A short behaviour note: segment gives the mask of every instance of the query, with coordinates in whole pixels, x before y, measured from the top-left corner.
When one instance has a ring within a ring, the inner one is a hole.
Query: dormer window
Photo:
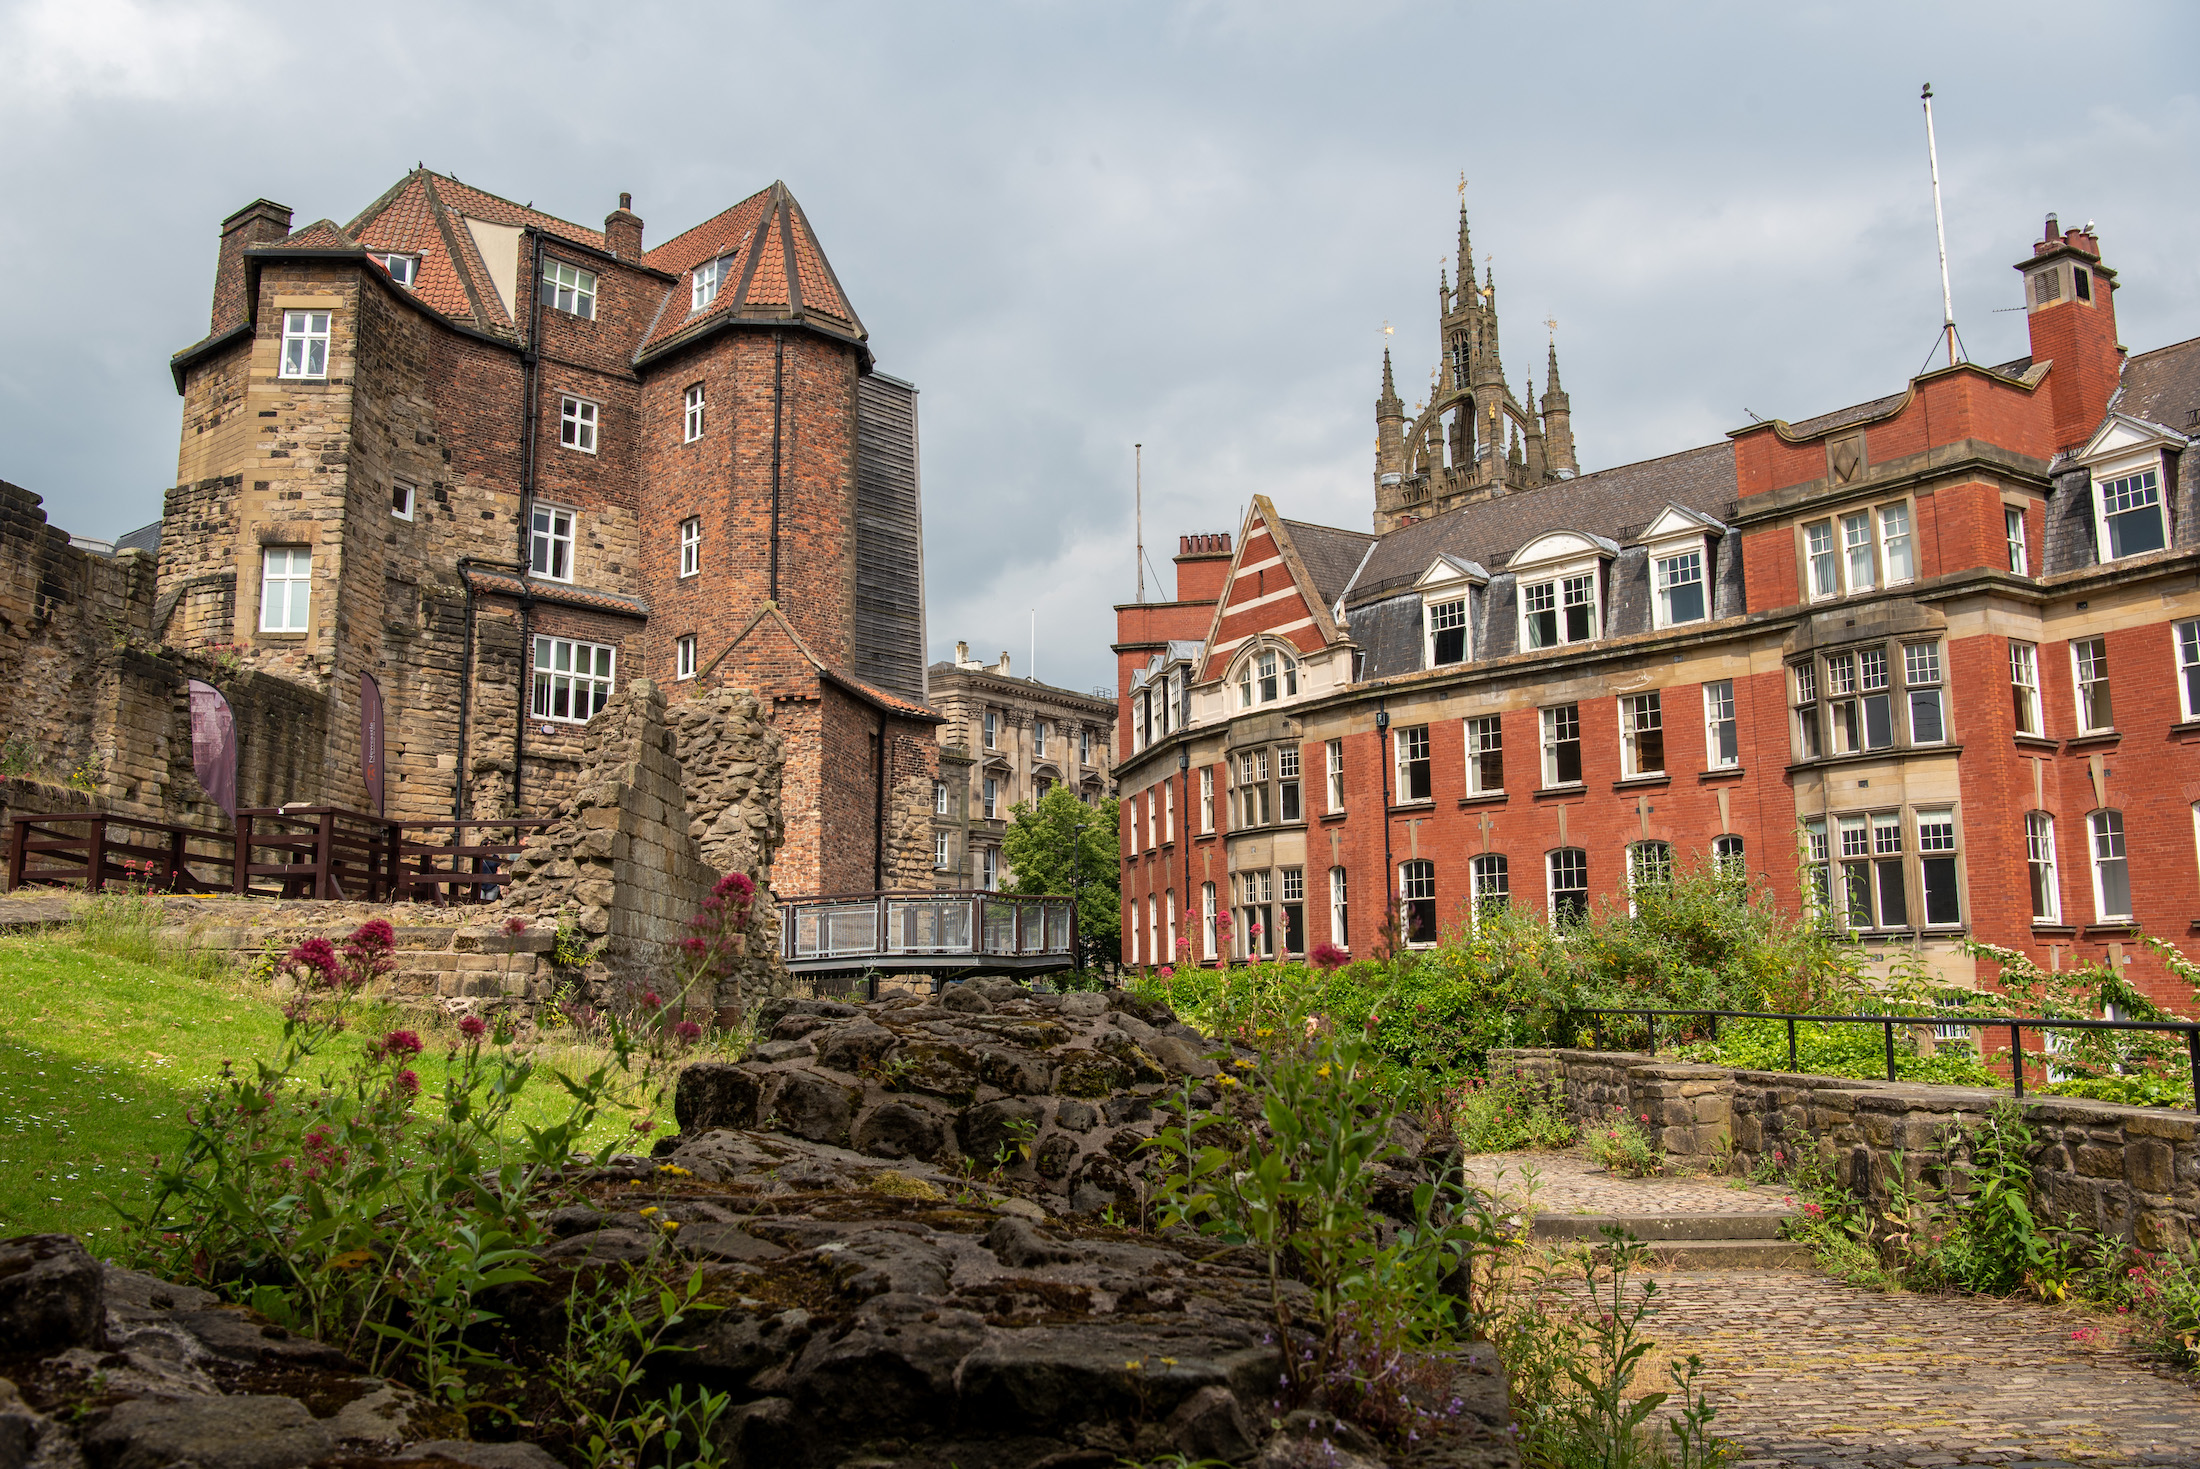
[[[1274,702],[1281,697],[1295,697],[1298,692],[1299,665],[1289,654],[1273,648],[1262,648],[1251,654],[1240,664],[1238,678],[1240,709]]]
[[[1446,553],[1437,557],[1415,583],[1423,599],[1423,666],[1430,668],[1467,662],[1477,655],[1471,630],[1471,587],[1487,585],[1488,573],[1481,565]]]
[[[2170,509],[2162,494],[2163,483],[2175,481],[2178,453],[2191,448],[2194,440],[2161,425],[2119,413],[2111,413],[2076,459],[2090,472],[2095,554],[2100,563],[2166,549],[2171,543]]]
[[[2099,483],[2100,544],[2106,549],[2103,559],[2113,559],[2162,549],[2168,544],[2157,467],[2149,466]]]
[[[1572,532],[1553,532],[1537,538],[1513,557],[1509,565],[1518,578],[1519,646],[1524,650],[1537,650],[1590,641],[1603,635],[1602,580],[1603,562],[1618,552],[1617,544],[1601,537]]]
[[[1669,626],[1701,620],[1706,616],[1706,598],[1704,586],[1704,553],[1700,544],[1694,548],[1655,560],[1654,583],[1657,589],[1657,621],[1660,626]]]
[[[691,312],[700,311],[713,302],[721,284],[723,272],[723,257],[696,266],[691,279]]]
[[[1469,656],[1468,640],[1467,599],[1462,596],[1456,599],[1427,605],[1426,612],[1429,667],[1465,662]]]
[[[374,257],[383,264],[392,281],[409,288],[415,285],[420,257],[403,254],[387,254]]]

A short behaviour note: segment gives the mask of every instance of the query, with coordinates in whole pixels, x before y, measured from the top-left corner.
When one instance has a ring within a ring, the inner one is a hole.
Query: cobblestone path
[[[1982,1297],[1873,1293],[1803,1269],[1659,1271],[1659,1290],[1645,1327],[1663,1356],[1702,1355],[1705,1389],[1720,1411],[1713,1430],[1737,1450],[1729,1469],[1935,1469],[1940,1466],[1993,1464],[2015,1469],[2164,1465],[2200,1469],[2200,1385],[2150,1368],[2100,1314]],[[1525,1164],[1536,1168],[1538,1212],[1617,1214],[1786,1212],[1793,1207],[1778,1188],[1734,1189],[1724,1180],[1695,1177],[1631,1180],[1608,1176],[1577,1154],[1486,1155],[1468,1160],[1471,1173],[1500,1192],[1514,1192]]]

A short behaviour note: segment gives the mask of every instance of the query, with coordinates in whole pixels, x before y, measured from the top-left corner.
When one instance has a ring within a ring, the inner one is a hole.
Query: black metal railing
[[[1811,1015],[1794,1013],[1624,1007],[1587,1009],[1581,1012],[1590,1016],[1595,1049],[1603,1050],[1604,1025],[1601,1017],[1611,1014],[1644,1020],[1649,1054],[1657,1054],[1657,1017],[1707,1018],[1711,1037],[1716,1041],[1718,1021],[1723,1018],[1785,1021],[1790,1072],[1798,1072],[1797,1023],[1877,1025],[1883,1027],[1887,1081],[1896,1081],[1895,1028],[1958,1027],[1982,1030],[2008,1030],[2014,1094],[2020,1101],[2024,1095],[2022,1033],[2029,1028],[2044,1035],[2057,1030],[2108,1030],[2181,1033],[2185,1037],[2195,1096],[2195,1109],[2200,1111],[2200,1021],[2143,1021],[2033,1017],[1974,1017],[1945,1013],[1930,1015]]]
[[[986,891],[908,890],[776,898],[781,920],[782,957],[789,962],[905,961],[962,957],[1066,960],[1073,954],[1077,933],[1073,900],[1062,896],[1030,897]]]

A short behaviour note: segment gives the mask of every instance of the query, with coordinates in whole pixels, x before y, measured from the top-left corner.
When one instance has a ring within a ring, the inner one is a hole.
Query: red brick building
[[[866,332],[796,200],[778,183],[651,249],[625,195],[600,230],[569,223],[426,170],[414,170],[352,220],[292,229],[289,209],[260,200],[224,220],[209,335],[172,361],[185,409],[178,478],[163,509],[157,637],[186,650],[213,646],[331,696],[330,732],[297,792],[362,805],[357,694],[362,674],[376,678],[387,706],[387,810],[415,817],[546,812],[572,785],[588,717],[631,678],[651,677],[676,700],[704,685],[735,684],[765,693],[788,743],[786,834],[775,877],[783,892],[928,882],[925,835],[893,836],[904,808],[923,826],[937,763],[925,695],[914,388],[875,371]]]
[[[1423,428],[1405,437],[1387,358],[1378,405],[1377,535],[1293,522],[1258,494],[1237,536],[1184,537],[1175,602],[1119,607],[1125,958],[1136,964],[1303,952],[1324,941],[1365,956],[1392,910],[1408,942],[1427,943],[1491,903],[1570,911],[1677,864],[1737,861],[1793,905],[1821,904],[1882,963],[1911,953],[1959,983],[1990,977],[1958,945],[1973,936],[2062,965],[2111,956],[2157,997],[2189,1006],[2189,992],[2132,940],[2141,931],[2181,941],[2200,924],[2200,522],[2200,339],[2127,356],[2115,328],[2116,279],[2091,231],[2059,230],[2053,219],[2021,262],[2032,353],[2012,363],[1933,368],[1890,395],[1804,421],[1756,423],[1715,444],[1590,474],[1543,456],[1540,485],[1443,461],[1476,440]],[[1473,345],[1495,357],[1494,308]]]

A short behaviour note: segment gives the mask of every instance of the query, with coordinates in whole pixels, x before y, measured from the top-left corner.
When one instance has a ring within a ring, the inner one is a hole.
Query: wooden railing
[[[508,883],[510,860],[521,851],[525,833],[548,826],[547,820],[397,821],[336,806],[295,806],[241,809],[232,833],[100,813],[25,814],[13,817],[7,867],[8,887],[80,884],[89,892],[119,881],[161,892],[257,894],[296,899],[459,902],[482,901]]]

